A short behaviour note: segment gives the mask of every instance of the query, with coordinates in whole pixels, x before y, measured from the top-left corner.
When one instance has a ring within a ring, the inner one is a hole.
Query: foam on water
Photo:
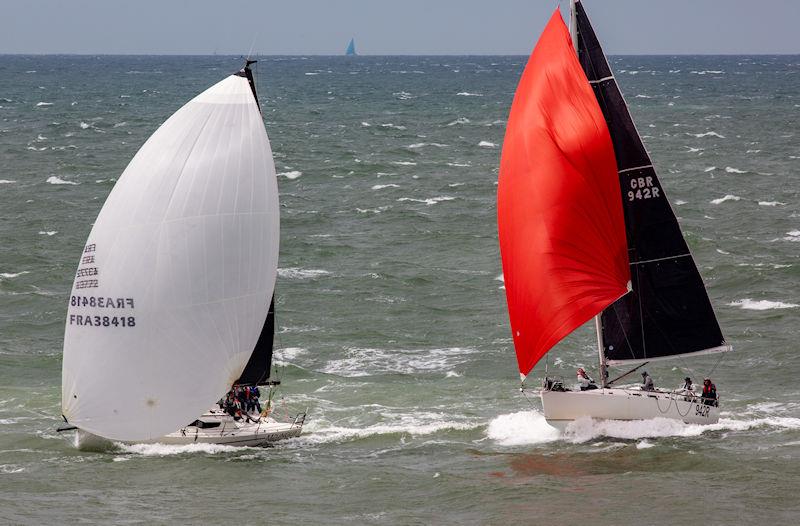
[[[355,377],[390,374],[418,374],[423,372],[450,371],[456,366],[470,361],[469,355],[477,353],[477,349],[457,347],[425,349],[389,349],[358,347],[345,347],[342,354],[347,357],[330,360],[323,368],[322,372],[347,377]]]
[[[278,176],[282,176],[288,179],[293,180],[298,178],[302,175],[302,171],[291,170],[293,171],[289,171],[277,173]]]
[[[455,199],[455,197],[447,196],[442,196],[425,199],[420,199],[404,197],[396,200],[402,202],[406,201],[423,203],[429,206],[445,201],[450,201]]]
[[[763,206],[769,206],[773,207],[778,206],[782,206],[786,205],[786,203],[777,201],[760,201],[759,200],[758,205]]]
[[[489,141],[481,140],[478,145],[479,147],[494,148],[497,146],[495,143]]]
[[[80,183],[71,181],[64,180],[56,176],[50,176],[46,181],[47,183],[55,185],[77,185]]]
[[[480,93],[460,92],[455,95],[460,96],[477,97],[481,97],[484,95]]]
[[[741,197],[735,195],[729,194],[728,194],[724,196],[724,197],[711,200],[710,203],[713,204],[720,204],[727,201],[737,201],[741,200]]]
[[[747,173],[745,170],[742,170],[732,167],[729,166],[724,169],[728,173],[742,174]]]
[[[452,126],[464,124],[467,124],[471,122],[468,118],[464,117],[460,117],[455,120],[447,124],[447,126]]]
[[[52,104],[54,103],[46,102],[39,102],[35,105],[38,107],[46,107],[54,105]]]
[[[12,184],[17,182],[13,180],[0,179],[0,184]]]
[[[710,131],[708,132],[700,133],[696,134],[690,133],[687,132],[687,135],[693,136],[697,138],[710,137],[724,138],[726,137],[714,131]]]
[[[748,298],[742,299],[727,304],[730,306],[737,306],[746,310],[762,310],[785,309],[800,307],[798,304],[777,301],[761,300],[753,300]]]
[[[389,184],[382,184],[374,185],[370,188],[373,190],[379,190],[387,188],[400,188],[400,186],[396,184],[391,183]]]
[[[20,271],[22,272],[14,273],[9,272],[1,273],[0,274],[0,278],[7,279],[12,279],[20,276],[25,274],[29,274],[31,272],[27,271]]]
[[[121,452],[149,457],[156,457],[171,456],[189,454],[207,454],[211,455],[241,451],[246,451],[250,448],[211,444],[202,444],[170,445],[157,443],[151,444],[133,444],[129,445],[120,443],[115,443],[117,450]]]
[[[674,437],[695,437],[707,432],[718,431],[742,431],[763,427],[772,428],[772,432],[780,432],[800,429],[800,418],[773,416],[745,419],[720,418],[718,423],[709,425],[687,424],[678,420],[663,418],[629,421],[597,420],[587,417],[579,418],[567,425],[563,433],[548,425],[542,414],[534,410],[496,416],[489,424],[486,432],[488,437],[504,446],[534,445],[560,440],[576,444],[584,443],[604,437],[626,440],[635,440]],[[642,448],[652,447],[653,443]]]
[[[330,271],[319,269],[307,269],[295,267],[290,267],[288,268],[279,268],[277,272],[279,277],[285,279],[309,279],[331,275]]]

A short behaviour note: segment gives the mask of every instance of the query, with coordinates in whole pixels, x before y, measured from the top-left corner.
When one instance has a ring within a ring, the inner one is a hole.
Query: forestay
[[[580,1],[575,3],[579,59],[604,115],[613,142],[624,211],[633,290],[604,311],[601,317],[605,355],[609,363],[648,361],[683,354],[718,352],[730,350],[723,337],[702,280],[647,152],[636,129],[611,69]]]
[[[167,120],[145,143],[122,174],[103,207],[85,245],[71,293],[65,332],[62,389],[62,412],[72,425],[110,439],[134,441],[161,437],[192,421],[228,390],[242,372],[264,326],[273,292],[278,258],[279,224],[277,187],[270,145],[256,101],[245,76],[232,75],[193,99]]]

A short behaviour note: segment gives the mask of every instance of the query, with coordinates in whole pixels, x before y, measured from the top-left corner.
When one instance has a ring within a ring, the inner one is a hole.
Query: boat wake
[[[215,454],[236,452],[239,451],[251,451],[253,448],[201,443],[181,445],[172,445],[156,443],[150,444],[134,444],[128,445],[120,443],[114,443],[115,447],[118,452],[138,455],[148,457],[158,457],[188,454]]]
[[[721,418],[718,423],[709,425],[686,424],[677,420],[664,418],[630,421],[612,421],[594,420],[588,417],[579,419],[568,425],[563,433],[550,426],[539,411],[522,411],[515,413],[500,415],[491,420],[486,431],[488,438],[503,446],[533,445],[561,441],[577,444],[589,442],[601,438],[612,438],[626,440],[633,440],[675,437],[695,437],[707,432],[720,431],[744,431],[760,427],[769,428],[775,432],[800,429],[800,418],[775,416],[767,416],[745,419]],[[649,442],[640,448],[653,446]]]

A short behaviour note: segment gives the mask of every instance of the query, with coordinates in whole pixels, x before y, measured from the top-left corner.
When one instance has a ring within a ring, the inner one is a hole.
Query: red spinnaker
[[[501,160],[498,193],[498,228],[510,322],[521,375],[527,375],[544,354],[562,339],[624,294],[630,277],[625,228],[616,161],[609,131],[592,89],[579,63],[566,27],[557,8],[533,51],[519,83],[510,112]]]

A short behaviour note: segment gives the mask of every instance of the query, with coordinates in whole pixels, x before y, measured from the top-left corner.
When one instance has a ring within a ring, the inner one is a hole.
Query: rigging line
[[[672,401],[672,396],[671,394],[668,400],[668,404],[666,409],[662,410],[657,396],[654,397],[655,399],[658,410],[663,414],[665,414],[668,412],[673,400]],[[677,401],[676,403],[676,408],[677,406]]]

